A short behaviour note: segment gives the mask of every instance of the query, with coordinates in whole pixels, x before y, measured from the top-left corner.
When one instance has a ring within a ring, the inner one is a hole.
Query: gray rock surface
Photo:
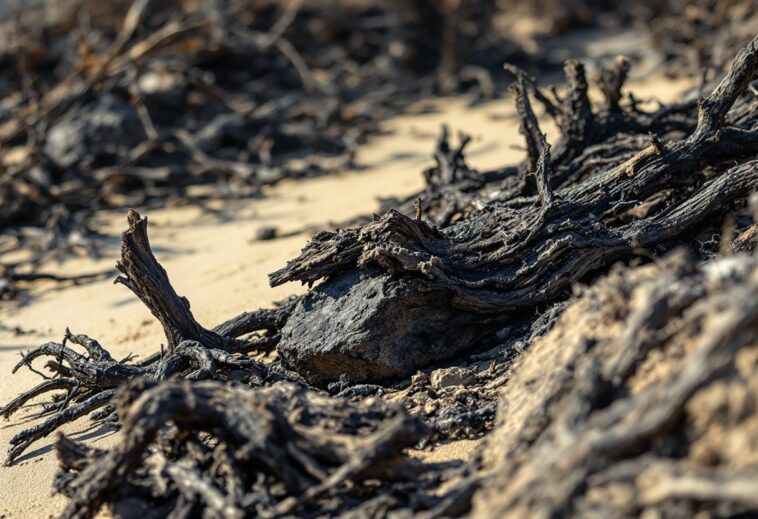
[[[323,386],[346,374],[351,383],[378,382],[412,375],[417,369],[452,357],[467,349],[475,347],[488,328],[469,314],[449,306],[449,297],[446,291],[403,279],[396,279],[370,271],[351,271],[315,288],[299,302],[282,331],[282,339],[277,348],[280,359],[288,367],[295,370],[312,383]]]
[[[49,159],[62,168],[67,168],[92,154],[115,153],[121,149],[135,146],[146,138],[143,126],[135,110],[126,102],[111,94],[102,95],[87,111],[81,110],[63,117],[48,132],[44,149]]]

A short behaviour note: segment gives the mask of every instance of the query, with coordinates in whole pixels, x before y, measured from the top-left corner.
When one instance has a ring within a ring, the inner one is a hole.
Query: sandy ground
[[[299,182],[285,182],[268,190],[266,198],[224,205],[224,217],[208,215],[193,207],[148,211],[149,231],[155,254],[167,270],[178,293],[190,298],[195,317],[208,328],[243,311],[265,306],[303,288],[291,284],[273,289],[268,286],[267,274],[285,265],[286,260],[296,255],[310,236],[305,232],[267,242],[254,241],[255,231],[263,226],[275,225],[282,234],[301,230],[310,225],[326,225],[376,210],[378,197],[411,194],[423,187],[421,170],[431,164],[430,157],[442,122],[450,122],[452,130],[463,130],[475,137],[467,155],[470,165],[482,170],[517,162],[521,157],[521,138],[509,99],[471,108],[462,99],[443,101],[444,108],[432,113],[399,117],[385,124],[386,133],[373,139],[359,153],[357,163],[365,167],[359,171]],[[121,285],[113,285],[110,279],[58,290],[53,284],[36,286],[29,300],[20,306],[6,303],[0,309],[0,321],[6,328],[19,327],[29,333],[19,335],[0,331],[0,402],[4,403],[39,380],[37,376],[24,368],[11,377],[10,371],[22,351],[46,341],[60,341],[66,328],[95,337],[118,358],[131,353],[145,355],[158,350],[163,339],[161,328],[135,296]],[[56,463],[52,445],[54,435],[34,444],[13,468],[0,467],[0,518],[48,517],[61,509],[65,499],[48,494]],[[61,274],[112,268],[118,256],[118,240],[112,238],[106,247],[103,260],[73,259],[53,268]],[[117,441],[118,434],[91,427],[85,418],[62,429],[73,437],[105,448]],[[465,441],[448,444],[418,455],[434,463],[466,458],[479,441]],[[687,84],[649,82],[634,88],[638,98],[676,99]],[[0,427],[0,451],[4,453],[10,438],[31,423],[23,420],[34,408],[23,410]],[[101,215],[102,227],[116,237],[126,226],[124,212]]]

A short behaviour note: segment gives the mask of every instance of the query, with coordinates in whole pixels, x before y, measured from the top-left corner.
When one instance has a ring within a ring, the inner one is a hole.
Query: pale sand
[[[421,170],[432,164],[430,158],[442,122],[450,122],[452,131],[463,130],[475,136],[466,158],[472,166],[482,170],[517,162],[524,153],[513,147],[522,145],[510,99],[471,108],[460,99],[444,101],[444,110],[437,113],[399,117],[383,125],[391,134],[374,137],[358,154],[357,163],[368,167],[362,171],[297,182],[285,182],[268,190],[265,199],[242,202],[234,206],[234,218],[227,222],[203,215],[196,207],[149,211],[149,233],[156,255],[168,272],[178,293],[189,298],[196,319],[210,327],[245,310],[260,308],[303,289],[293,284],[273,289],[268,286],[267,274],[283,266],[287,259],[294,257],[310,237],[305,233],[266,242],[251,242],[257,228],[274,224],[282,233],[371,213],[377,206],[376,197],[412,194],[423,187]],[[21,351],[50,340],[59,341],[67,325],[75,333],[84,333],[96,338],[118,358],[131,353],[146,355],[158,350],[163,338],[160,326],[132,293],[109,279],[62,290],[50,285],[36,287],[30,303],[18,309],[4,303],[0,308],[0,323],[37,331],[34,335],[14,336],[0,331],[0,402],[4,403],[39,381],[37,376],[24,368],[14,375],[9,374]],[[34,444],[15,467],[0,469],[0,517],[17,518],[47,517],[61,509],[66,500],[60,496],[48,497],[56,462],[51,447],[54,435]],[[115,241],[101,261],[74,259],[50,268],[62,273],[82,272],[113,267],[119,251]],[[90,428],[86,418],[62,428],[75,439],[85,439],[100,447],[112,446],[118,436]],[[479,441],[453,442],[418,456],[435,462],[465,459]],[[639,99],[649,95],[674,100],[687,84],[650,84],[634,88]],[[0,427],[0,451],[4,454],[9,438],[30,424],[21,422],[26,412],[22,411]],[[125,228],[125,212],[103,214],[104,227],[115,235]],[[544,127],[551,135],[555,129]]]
[[[478,438],[474,439],[463,439],[440,444],[424,450],[410,450],[409,455],[429,463],[443,463],[453,461],[465,460],[473,453],[477,446],[481,445],[484,438]]]

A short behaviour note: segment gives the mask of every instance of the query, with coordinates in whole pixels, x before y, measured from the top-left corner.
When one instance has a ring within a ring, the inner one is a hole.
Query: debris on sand
[[[520,47],[494,31],[492,24],[493,0],[478,0],[461,3],[407,0],[396,5],[379,2],[310,1],[196,2],[185,0],[120,0],[104,4],[89,0],[31,5],[0,25],[0,73],[0,239],[0,257],[25,246],[32,256],[23,262],[4,261],[5,298],[13,297],[14,274],[29,274],[50,258],[60,258],[73,251],[96,254],[97,234],[90,217],[101,209],[190,203],[206,208],[210,199],[255,196],[264,185],[341,170],[352,165],[355,149],[385,119],[433,93],[469,92],[481,98],[494,96],[493,77],[504,77],[499,60],[523,56]]]
[[[442,189],[432,181],[424,194],[420,217],[411,218],[393,209],[359,228],[317,234],[298,256],[269,277],[273,285],[296,280],[309,284],[324,281],[305,297],[286,322],[278,348],[282,362],[316,384],[335,377],[341,369],[363,382],[369,373],[379,379],[388,375],[407,376],[419,368],[494,344],[497,332],[523,315],[566,299],[572,284],[649,249],[658,254],[685,244],[702,260],[717,256],[723,244],[702,238],[719,234],[727,218],[735,221],[740,236],[755,226],[748,202],[758,183],[755,100],[748,88],[758,69],[756,39],[738,54],[731,69],[709,95],[701,100],[661,107],[655,112],[644,112],[634,104],[619,105],[623,80],[601,83],[607,104],[597,110],[590,105],[583,66],[574,60],[566,63],[568,90],[560,106],[551,102],[518,68],[514,92],[529,156],[521,165],[480,175],[478,189],[470,189],[473,172],[464,161],[465,139],[458,150],[451,153],[445,133],[439,143],[438,164],[427,177],[451,179]],[[547,143],[529,102],[531,95],[542,102],[561,128],[562,136],[553,147]],[[607,75],[623,78],[627,64],[621,59]]]
[[[597,76],[602,102],[590,102],[588,76],[581,61],[565,62],[566,90],[547,93],[521,67],[507,65],[527,156],[521,163],[480,174],[466,162],[466,135],[454,146],[446,129],[440,137],[424,190],[356,227],[317,233],[296,258],[269,276],[272,286],[300,280],[310,289],[271,308],[245,312],[211,329],[197,323],[188,300],[177,294],[150,246],[147,219],[129,210],[116,281],[132,291],[162,325],[166,347],[144,360],[116,359],[95,339],[66,331],[62,343],[47,343],[25,354],[16,370],[44,358],[52,375],[0,409],[7,418],[35,397],[49,397],[38,416],[46,419],[14,436],[6,462],[11,465],[32,443],[87,413],[95,423],[120,427],[120,443],[106,452],[60,435],[55,445],[61,466],[53,488],[70,498],[62,518],[93,518],[104,506],[117,516],[242,518],[247,517],[529,517],[730,516],[757,513],[758,453],[758,265],[755,254],[758,220],[758,119],[755,90],[758,73],[758,39],[740,49],[719,81],[703,84],[704,95],[648,110],[624,89],[631,62],[619,56]],[[482,450],[461,463],[422,463],[409,456],[407,450],[487,435]],[[533,105],[556,123],[561,136],[549,144]],[[73,143],[62,143],[58,160],[80,152]],[[237,123],[231,118],[219,126],[233,134]],[[108,121],[70,120],[83,127]],[[264,359],[250,354],[277,353]]]
[[[737,516],[758,510],[758,501],[752,489],[758,481],[758,445],[756,434],[758,381],[758,262],[754,256],[736,254],[701,265],[684,252],[668,256],[658,264],[631,269],[619,268],[591,287],[565,313],[549,334],[534,342],[529,351],[518,360],[501,395],[498,424],[487,441],[487,481],[475,500],[473,517],[548,517],[557,514],[568,516],[627,517],[651,514],[663,517]]]
[[[490,0],[402,0],[395,3],[334,0],[260,1],[118,0],[104,4],[89,0],[34,2],[0,16],[0,98],[0,298],[11,299],[39,273],[57,282],[42,265],[75,253],[97,256],[101,240],[92,216],[102,209],[189,204],[213,211],[213,200],[259,196],[264,185],[343,170],[353,165],[356,147],[379,128],[380,122],[405,110],[424,96],[467,92],[474,101],[496,97],[507,80],[501,62],[513,62],[531,71],[555,69],[563,59],[539,48],[528,51],[514,39],[509,23],[528,15],[543,20],[554,32],[535,36],[542,42],[576,27],[636,24],[672,73],[692,75],[720,71],[735,48],[752,37],[758,9],[754,0],[719,2],[638,2],[627,7],[597,0],[568,4],[561,1],[507,3]],[[21,247],[30,253],[24,261],[5,259]],[[72,281],[83,282],[93,277],[87,274]]]
[[[61,467],[55,481],[56,490],[71,498],[61,517],[78,517],[95,512],[106,503],[117,513],[148,513],[151,518],[188,514],[204,508],[203,515],[228,518],[283,515],[323,499],[350,482],[357,486],[352,493],[376,494],[375,488],[360,489],[363,481],[408,482],[419,476],[421,464],[403,454],[403,449],[412,446],[424,436],[424,423],[396,407],[389,406],[378,399],[358,404],[321,395],[289,383],[255,390],[216,382],[169,382],[157,385],[140,380],[124,385],[116,395],[116,408],[123,426],[120,445],[106,452],[83,445],[61,436],[56,445]],[[323,512],[340,511],[340,501],[331,500]],[[163,426],[173,424],[173,433]]]

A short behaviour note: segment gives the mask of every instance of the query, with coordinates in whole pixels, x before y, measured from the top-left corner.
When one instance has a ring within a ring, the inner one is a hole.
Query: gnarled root
[[[56,489],[71,498],[62,518],[92,518],[103,505],[116,506],[127,499],[132,507],[141,502],[175,512],[194,506],[202,506],[214,517],[234,518],[252,515],[275,515],[290,513],[326,495],[340,491],[347,480],[357,484],[366,479],[406,480],[417,475],[416,464],[402,454],[402,449],[414,445],[426,433],[423,424],[400,409],[377,401],[370,405],[325,397],[292,384],[281,384],[266,388],[250,389],[213,382],[171,381],[159,385],[143,380],[129,383],[120,390],[116,402],[123,426],[121,442],[109,452],[87,449],[62,436],[57,443],[61,471],[56,480]],[[144,495],[143,488],[153,488],[153,495]],[[178,430],[166,429],[165,424],[174,424]]]
[[[126,285],[146,304],[163,326],[168,346],[167,351],[149,357],[141,362],[133,362],[131,357],[118,362],[95,340],[83,335],[75,335],[67,330],[62,343],[47,343],[25,354],[13,371],[27,365],[31,370],[34,359],[48,358],[47,369],[53,373],[53,379],[37,371],[45,380],[36,387],[25,392],[0,409],[0,413],[7,418],[32,399],[52,391],[66,390],[64,397],[57,395],[45,406],[39,416],[49,416],[44,422],[21,432],[14,437],[5,464],[11,464],[33,442],[49,434],[64,424],[96,410],[91,418],[96,422],[113,425],[117,423],[110,401],[116,387],[141,376],[160,381],[175,377],[193,380],[212,379],[233,379],[249,385],[261,385],[268,375],[268,368],[241,353],[272,348],[279,339],[278,332],[290,312],[292,301],[274,309],[249,312],[209,330],[197,323],[189,309],[189,302],[176,294],[165,271],[152,254],[147,235],[147,221],[130,209],[128,216],[129,228],[122,237],[121,259],[116,267],[124,274],[116,282]],[[77,345],[87,351],[85,356],[67,345]],[[237,338],[246,334],[255,334],[244,340]]]

